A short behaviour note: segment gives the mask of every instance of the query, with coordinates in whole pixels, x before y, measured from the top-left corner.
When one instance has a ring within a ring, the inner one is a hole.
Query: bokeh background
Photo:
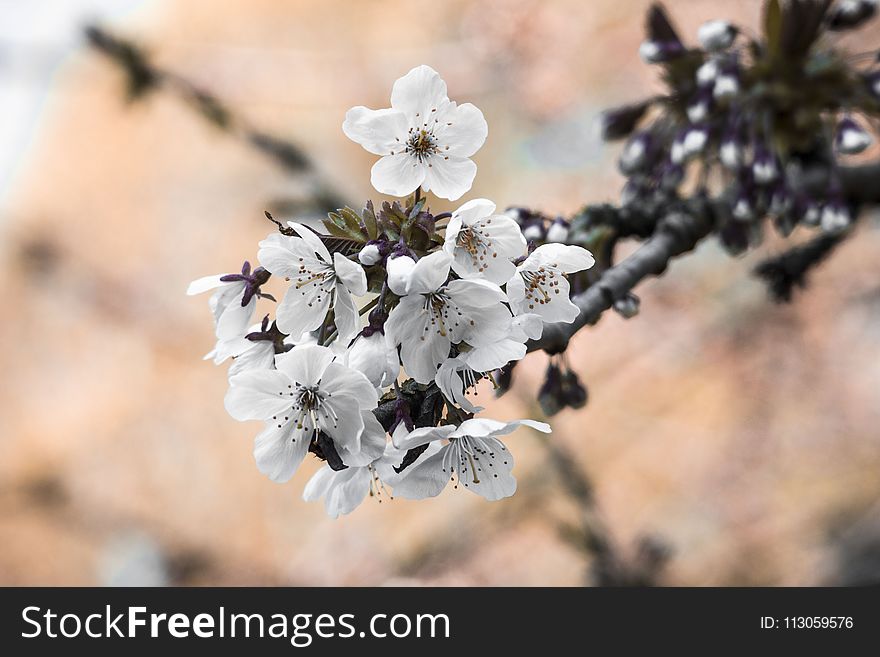
[[[453,98],[480,106],[491,127],[471,196],[569,214],[586,202],[614,201],[621,182],[614,165],[616,148],[599,144],[592,127],[600,108],[640,97],[656,87],[653,71],[637,59],[646,0],[344,1],[340,0],[1,0],[0,5],[0,456],[0,584],[581,585],[594,557],[564,526],[598,526],[621,559],[667,557],[654,581],[674,585],[792,585],[863,583],[880,579],[880,238],[871,220],[813,275],[811,288],[789,306],[773,306],[749,269],[783,245],[771,237],[758,253],[732,260],[713,242],[638,289],[643,311],[628,322],[612,313],[576,338],[568,359],[590,388],[589,406],[554,417],[553,443],[593,488],[595,505],[585,509],[561,484],[548,447],[524,430],[509,439],[521,488],[513,499],[493,504],[456,490],[424,502],[367,500],[353,515],[334,521],[299,496],[317,464],[311,459],[288,485],[275,485],[257,472],[250,452],[258,424],[234,422],[224,411],[225,372],[200,359],[213,343],[206,298],[185,297],[187,282],[207,273],[234,271],[270,229],[262,210],[306,217],[317,179],[354,204],[376,195],[368,184],[371,157],[340,132],[344,111],[353,104],[386,107],[392,81],[417,64],[429,63],[444,75]],[[91,21],[144,45],[155,63],[217,96],[246,123],[301,146],[318,168],[307,176],[292,171],[209,122],[174,94],[161,91],[127,103],[121,70],[85,45],[81,29]],[[519,367],[513,391],[488,405],[487,415],[503,419],[532,416],[547,357],[534,353]],[[757,26],[759,2],[681,1],[667,3],[687,38],[708,18],[727,17]],[[863,36],[877,44],[876,24]]]

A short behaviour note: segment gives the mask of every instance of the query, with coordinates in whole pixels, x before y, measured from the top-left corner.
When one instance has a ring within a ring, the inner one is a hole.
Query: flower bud
[[[552,363],[548,367],[545,376],[545,380],[538,393],[538,400],[543,412],[547,416],[553,416],[565,407],[563,396],[562,376],[558,366]]]
[[[703,89],[687,107],[687,114],[689,121],[693,124],[698,124],[706,120],[709,114],[712,96],[710,91]]]
[[[737,139],[735,135],[731,134],[723,137],[720,145],[719,154],[722,164],[729,169],[736,170],[743,164],[743,150],[742,146]]]
[[[363,266],[371,266],[380,262],[382,257],[378,246],[374,243],[369,243],[361,249],[358,255],[358,259]]]
[[[696,79],[699,86],[706,87],[712,85],[719,74],[720,70],[719,64],[716,59],[709,59],[697,69],[696,75]]]
[[[845,117],[838,123],[835,141],[835,146],[840,154],[851,155],[863,152],[872,142],[872,137],[857,123],[851,117]]]
[[[839,0],[829,12],[827,23],[830,30],[835,31],[843,31],[857,28],[861,26],[875,15],[877,11],[877,4],[876,0]]]
[[[844,230],[851,224],[851,216],[848,208],[841,200],[832,200],[826,204],[822,211],[821,218],[821,224],[822,230],[828,233],[836,233]]]
[[[755,150],[755,155],[752,167],[752,171],[755,182],[760,185],[766,185],[776,180],[779,174],[779,170],[775,156],[764,146],[759,144]]]
[[[395,256],[392,254],[388,259],[386,264],[388,288],[394,293],[400,296],[405,295],[412,270],[415,265],[414,259],[406,255],[401,255]]]
[[[697,36],[700,43],[703,48],[708,51],[718,51],[727,49],[732,45],[738,33],[738,28],[723,20],[713,20],[705,23],[698,28]]]
[[[533,216],[524,223],[522,227],[522,233],[527,242],[536,242],[543,241],[546,236],[543,220],[539,217]]]
[[[728,100],[737,96],[740,90],[739,79],[735,72],[725,72],[716,79],[713,89],[713,96],[716,101]]]
[[[674,41],[667,41],[663,42],[659,41],[647,40],[642,43],[639,48],[639,55],[645,63],[654,64],[667,62],[683,54],[684,48],[680,42]]]
[[[588,395],[586,387],[580,382],[579,378],[575,372],[571,370],[567,370],[562,375],[562,398],[564,405],[574,409],[578,409],[585,406],[588,399]]]
[[[546,241],[549,242],[562,243],[567,240],[569,233],[570,226],[568,222],[561,217],[557,217],[553,222],[547,232]]]
[[[705,147],[708,140],[708,130],[704,127],[693,127],[686,132],[683,143],[684,156],[688,158],[700,153]]]
[[[741,192],[736,199],[732,208],[732,216],[736,219],[743,222],[751,221],[755,216],[753,203],[750,195],[745,192]]]
[[[615,301],[612,308],[625,319],[630,319],[638,314],[640,307],[640,300],[636,295],[630,292],[623,297]]]
[[[640,132],[632,137],[625,146],[619,160],[619,165],[622,172],[626,175],[628,175],[643,167],[647,161],[651,150],[652,142],[652,138],[650,132]]]
[[[880,99],[880,70],[874,71],[867,74],[863,78],[868,88],[868,90],[875,98]]]
[[[822,209],[819,204],[812,200],[808,200],[803,203],[800,222],[807,226],[819,226],[821,221]]]

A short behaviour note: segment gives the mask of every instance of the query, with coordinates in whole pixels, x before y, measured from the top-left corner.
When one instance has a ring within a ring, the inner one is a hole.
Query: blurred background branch
[[[122,72],[125,78],[126,96],[129,102],[139,101],[153,93],[163,91],[180,98],[201,117],[224,132],[243,141],[288,173],[303,178],[308,183],[309,193],[316,210],[323,213],[346,205],[344,198],[321,174],[308,154],[296,144],[291,141],[258,129],[230,108],[219,98],[176,73],[156,66],[151,60],[147,50],[135,43],[100,27],[92,25],[85,28],[85,36],[89,45],[97,52],[103,55]]]

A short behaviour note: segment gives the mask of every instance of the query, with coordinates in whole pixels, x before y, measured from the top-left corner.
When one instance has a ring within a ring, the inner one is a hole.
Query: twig
[[[146,51],[133,43],[96,26],[90,26],[85,29],[86,40],[93,48],[104,55],[126,74],[128,100],[135,101],[155,91],[164,90],[181,98],[203,118],[220,129],[242,140],[286,171],[306,178],[310,184],[310,193],[315,202],[321,209],[332,210],[346,205],[344,198],[331,184],[320,176],[310,157],[296,144],[253,127],[250,123],[230,109],[219,99],[178,74],[158,67],[152,63]]]

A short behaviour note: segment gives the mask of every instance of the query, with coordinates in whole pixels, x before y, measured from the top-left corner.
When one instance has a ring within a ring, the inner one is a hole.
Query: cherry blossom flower
[[[469,401],[465,393],[476,386],[478,380],[488,373],[501,368],[508,364],[522,359],[527,354],[526,341],[540,338],[543,330],[543,322],[538,314],[526,314],[515,317],[511,317],[507,336],[491,343],[464,351],[455,357],[446,359],[440,366],[435,377],[436,384],[446,398],[457,404],[467,412],[476,413],[483,410]]]
[[[219,342],[241,338],[254,313],[257,297],[264,297],[274,300],[270,295],[261,293],[260,288],[270,277],[270,272],[260,266],[251,273],[251,264],[245,261],[240,274],[226,274],[206,276],[191,282],[187,290],[187,295],[195,295],[214,289],[218,289],[209,299],[209,306],[214,316],[216,333]]]
[[[550,433],[551,429],[547,424],[530,420],[520,420],[507,423],[483,418],[474,418],[463,422],[457,427],[449,425],[416,429],[404,436],[394,435],[394,444],[398,449],[407,450],[437,441],[449,441],[432,455],[405,469],[394,486],[395,496],[410,499],[421,499],[438,495],[450,481],[457,481],[456,488],[459,484],[490,501],[501,499],[513,495],[516,489],[516,481],[511,472],[514,464],[513,457],[498,437],[510,433],[524,425],[545,433]]]
[[[265,420],[265,429],[256,437],[254,453],[259,470],[275,481],[284,482],[292,477],[319,431],[329,436],[343,461],[361,452],[364,427],[375,419],[371,411],[378,405],[376,390],[363,374],[334,361],[334,353],[328,348],[316,345],[301,345],[275,357],[276,369],[260,369],[248,371],[231,377],[225,403],[227,411],[237,420]]]
[[[509,325],[510,311],[504,303],[506,296],[497,285],[483,280],[459,279],[447,282],[453,257],[443,251],[437,251],[419,260],[412,269],[407,282],[406,293],[390,314],[384,326],[389,346],[400,346],[401,360],[408,374],[418,382],[426,384],[433,380],[439,366],[448,357],[451,344],[466,342],[473,346],[484,346],[504,337]]]
[[[595,261],[591,253],[580,246],[554,244],[541,245],[523,262],[517,268],[517,272],[508,282],[506,288],[511,308],[517,315],[532,313],[539,315],[545,323],[562,322],[570,323],[577,317],[579,309],[569,298],[570,286],[564,274],[573,273],[592,267]]]
[[[274,234],[261,241],[258,256],[262,264],[273,274],[289,279],[292,283],[276,311],[276,321],[279,329],[298,342],[303,334],[318,329],[326,319],[329,309],[333,308],[336,325],[340,339],[351,339],[359,328],[359,315],[351,295],[359,296],[366,293],[367,287],[365,272],[362,267],[339,253],[331,254],[316,233],[295,222],[287,222],[299,237]]]
[[[480,277],[499,285],[505,283],[513,274],[516,266],[510,261],[526,254],[526,242],[516,221],[504,215],[495,214],[496,205],[487,199],[475,199],[464,204],[454,212],[446,229],[444,250],[453,256],[452,270],[462,278]]]
[[[447,85],[432,68],[424,65],[415,68],[394,83],[391,95],[391,109],[372,110],[362,106],[354,107],[347,112],[343,126],[344,133],[371,153],[382,156],[371,170],[371,183],[381,193],[402,197],[411,193],[420,187],[442,198],[456,200],[471,188],[476,172],[476,165],[469,159],[483,144],[489,130],[480,110],[470,103],[458,105],[447,97]]]
[[[349,367],[363,373],[366,377],[377,389],[389,386],[397,379],[400,369],[400,361],[396,347],[390,347],[382,331],[368,327],[354,340],[343,356],[343,363]]]
[[[394,468],[404,460],[406,452],[397,448],[390,442],[386,443],[384,431],[377,421],[378,431],[364,431],[364,446],[358,458],[352,459],[347,468],[340,470],[333,470],[328,464],[321,468],[307,483],[302,497],[306,501],[315,501],[323,497],[326,513],[333,518],[347,514],[359,506],[368,495],[376,498],[381,502],[383,497],[392,498],[387,488],[394,485],[402,476]],[[440,448],[439,444],[433,443],[412,464],[417,464],[436,453]],[[401,430],[406,433],[401,424]]]

